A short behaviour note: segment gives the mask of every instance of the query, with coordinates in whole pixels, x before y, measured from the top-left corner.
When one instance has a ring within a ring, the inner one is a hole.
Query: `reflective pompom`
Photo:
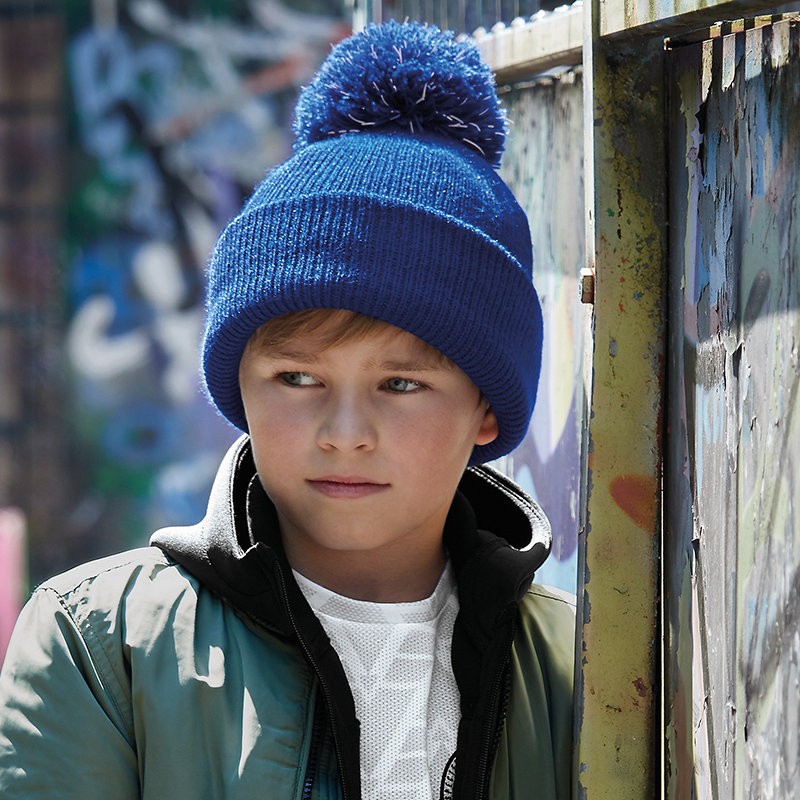
[[[497,97],[492,72],[482,59],[476,46],[468,40],[457,41],[451,32],[413,22],[403,24],[391,22],[371,26],[335,46],[310,85],[302,92],[297,105],[294,128],[297,138],[296,149],[345,133],[397,129],[413,134],[428,133],[451,137],[478,152],[493,166],[499,166],[506,136],[506,119]]]

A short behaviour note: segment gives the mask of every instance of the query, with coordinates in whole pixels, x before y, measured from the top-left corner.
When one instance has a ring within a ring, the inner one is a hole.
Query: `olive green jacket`
[[[195,528],[163,530],[152,538],[155,545],[86,564],[40,585],[20,616],[0,677],[0,798],[35,800],[167,800],[280,798],[326,800],[359,798],[358,731],[351,695],[337,657],[291,576],[275,529],[274,512],[256,480],[248,443],[244,438],[227,455],[214,486],[206,519]],[[462,714],[455,765],[455,782],[443,780],[443,797],[506,799],[569,800],[571,793],[572,696],[574,604],[562,593],[529,584],[533,571],[547,554],[550,533],[540,512],[509,481],[483,467],[467,472],[444,532],[457,577],[461,610],[454,630],[453,665],[461,693]],[[501,538],[482,529],[487,512],[507,526],[528,529]]]

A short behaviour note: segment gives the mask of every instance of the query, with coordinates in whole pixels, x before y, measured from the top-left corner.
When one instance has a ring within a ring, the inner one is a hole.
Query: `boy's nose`
[[[360,449],[365,450],[373,449],[377,441],[377,432],[369,410],[364,403],[352,396],[337,396],[331,398],[327,405],[318,430],[318,443],[321,448],[348,451]]]

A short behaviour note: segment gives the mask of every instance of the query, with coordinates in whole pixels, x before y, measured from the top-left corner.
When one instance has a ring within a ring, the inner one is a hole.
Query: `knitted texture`
[[[525,435],[536,396],[542,347],[542,314],[532,282],[532,252],[527,217],[492,166],[502,149],[503,123],[489,71],[482,65],[483,80],[478,82],[477,49],[429,26],[391,23],[370,28],[337,46],[298,104],[298,146],[294,156],[268,174],[221,236],[209,262],[204,370],[208,392],[222,414],[243,431],[247,429],[238,383],[238,366],[247,339],[265,321],[289,312],[315,308],[343,308],[375,317],[420,337],[455,362],[481,390],[497,416],[500,432],[494,443],[476,447],[470,463],[479,463],[509,453]],[[407,106],[410,86],[432,111],[381,115],[374,125],[342,126],[348,114],[364,122],[374,110],[351,85],[359,72],[379,105]],[[390,60],[404,76],[387,67],[379,84],[377,64]],[[342,93],[359,107],[343,113]],[[440,97],[443,87],[457,87],[461,95]],[[461,105],[458,125],[450,127],[453,107]],[[336,63],[351,68],[336,79]],[[467,54],[456,59],[452,47]]]

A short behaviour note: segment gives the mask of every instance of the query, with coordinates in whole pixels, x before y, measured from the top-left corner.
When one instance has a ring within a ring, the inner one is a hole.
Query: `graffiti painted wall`
[[[673,70],[671,177],[671,341],[666,484],[665,592],[667,632],[667,785],[669,798],[787,798],[796,796],[800,777],[800,526],[796,500],[800,493],[800,26],[796,21],[762,22],[710,40],[676,44],[672,50]]]
[[[583,213],[583,123],[581,74],[566,68],[524,85],[511,87],[501,95],[513,123],[501,171],[529,216],[534,247],[534,279],[543,307],[545,339],[540,387],[531,427],[522,445],[499,466],[532,494],[543,507],[553,525],[554,543],[552,555],[536,579],[575,592],[577,568],[577,546],[581,496],[581,431],[584,426],[585,389],[583,377],[587,310],[579,301],[579,277],[584,259]]]
[[[62,556],[65,563],[145,542],[153,527],[199,519],[220,455],[237,433],[217,416],[203,395],[199,378],[199,344],[203,321],[203,269],[218,232],[269,167],[286,157],[291,149],[289,122],[297,92],[328,52],[330,43],[347,34],[342,3],[257,0],[247,3],[133,0],[68,4],[66,54],[70,109],[69,197],[67,202],[65,355],[71,388],[72,469],[79,477],[69,522],[73,546]],[[53,564],[44,554],[32,553],[33,573],[51,572],[68,564]]]

